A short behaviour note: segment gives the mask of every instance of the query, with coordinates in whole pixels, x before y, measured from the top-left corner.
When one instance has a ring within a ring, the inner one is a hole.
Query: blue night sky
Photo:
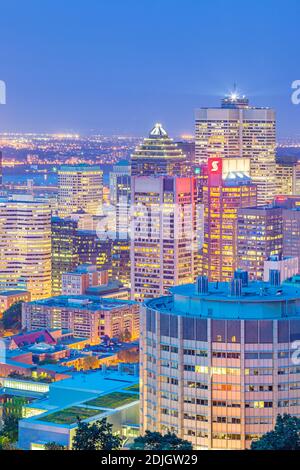
[[[300,136],[300,106],[291,105],[291,82],[300,78],[300,45],[299,36],[300,0],[42,0],[0,0],[0,78],[7,83],[7,104],[0,107],[0,131],[96,132],[144,135],[155,121],[161,121],[172,135],[193,132],[194,108],[201,106],[218,105],[221,96],[232,88],[233,83],[237,82],[239,90],[248,95],[254,105],[272,106],[277,109],[279,137]]]

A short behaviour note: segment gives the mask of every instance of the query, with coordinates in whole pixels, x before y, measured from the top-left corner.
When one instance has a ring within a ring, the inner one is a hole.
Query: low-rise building
[[[106,418],[113,426],[113,431],[127,439],[132,438],[139,434],[139,377],[119,371],[110,371],[105,369],[100,372],[73,373],[72,378],[50,385],[47,399],[39,400],[25,406],[24,415],[29,417],[19,421],[19,448],[25,450],[43,450],[48,442],[55,442],[64,446],[72,450],[72,442],[78,425],[77,421],[78,417],[84,422],[92,423],[99,419]]]
[[[288,256],[297,257],[300,265],[300,245],[299,241],[300,237],[300,207],[290,209],[283,209],[283,255]]]
[[[72,272],[67,272],[62,274],[62,295],[83,295],[89,287],[94,287],[109,283],[108,282],[108,269],[98,270],[95,265],[84,264],[79,266]]]
[[[282,282],[291,277],[295,275],[299,272],[299,261],[298,257],[289,257],[273,256],[264,262],[264,279],[263,277],[264,282],[269,282],[271,273],[273,271],[279,272],[280,277],[280,281]]]
[[[31,296],[29,292],[28,291],[16,290],[11,290],[7,291],[1,291],[0,294],[0,315],[1,315],[9,308],[16,303],[21,302],[27,302],[31,300]]]
[[[86,291],[86,295],[97,296],[103,298],[111,298],[125,300],[130,300],[130,289],[124,286],[120,281],[116,280],[110,280],[107,284],[99,286],[93,287],[89,287]]]
[[[59,328],[72,330],[75,337],[86,337],[90,343],[95,344],[99,343],[102,336],[117,337],[124,339],[136,339],[139,335],[139,308],[137,302],[115,299],[107,299],[84,295],[82,296],[59,296],[23,304],[22,309],[22,327],[31,330],[43,328]]]

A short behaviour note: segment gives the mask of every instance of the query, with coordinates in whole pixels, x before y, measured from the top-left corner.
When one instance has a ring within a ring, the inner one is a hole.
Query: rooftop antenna
[[[230,95],[232,100],[234,100],[234,101],[238,98],[237,85],[235,81],[233,85],[233,90]]]

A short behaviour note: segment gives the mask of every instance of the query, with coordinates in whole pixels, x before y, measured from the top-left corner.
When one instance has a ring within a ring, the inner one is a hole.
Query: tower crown
[[[151,131],[149,135],[150,138],[157,137],[159,138],[164,137],[168,137],[168,135],[167,133],[160,123],[156,123],[152,130]]]

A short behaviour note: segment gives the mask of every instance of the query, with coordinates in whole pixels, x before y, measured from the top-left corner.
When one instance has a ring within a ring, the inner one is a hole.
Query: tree
[[[95,369],[99,367],[99,360],[97,357],[93,356],[88,356],[84,358],[83,363],[82,365],[84,370],[90,370]]]
[[[117,341],[122,342],[120,343],[126,342],[130,342],[132,338],[132,336],[129,330],[126,327],[126,329],[121,331],[116,337]]]
[[[137,363],[139,360],[139,351],[137,350],[121,350],[117,353],[118,361],[118,362],[135,363]]]
[[[4,330],[10,330],[17,331],[21,330],[22,326],[21,320],[22,314],[22,301],[14,304],[6,310],[3,314],[1,321],[1,325]]]
[[[18,426],[19,418],[13,414],[9,414],[9,415],[4,416],[4,421],[2,429],[0,435],[0,439],[3,438],[7,438],[11,444],[18,441]]]
[[[117,450],[121,448],[122,439],[112,433],[112,425],[108,423],[106,418],[103,419],[91,424],[82,422],[79,418],[78,421],[78,426],[76,430],[75,436],[73,440],[73,450]]]
[[[58,451],[65,450],[66,450],[66,447],[58,443],[54,442],[49,442],[45,444],[45,450],[50,451],[55,451],[60,450]]]
[[[154,432],[146,431],[144,436],[140,436],[134,439],[131,449],[138,450],[192,450],[193,448],[191,443],[176,436],[176,434],[168,432],[167,434],[163,435],[158,432]]]
[[[131,334],[127,328],[126,328],[124,332],[123,337],[125,342],[129,342],[131,339]]]
[[[275,426],[273,430],[265,434],[258,440],[252,442],[251,446],[251,450],[300,450],[300,419],[296,417],[289,414],[282,415],[278,415],[277,417]]]
[[[8,437],[0,435],[0,450],[16,450],[16,448],[14,444],[12,443]]]

